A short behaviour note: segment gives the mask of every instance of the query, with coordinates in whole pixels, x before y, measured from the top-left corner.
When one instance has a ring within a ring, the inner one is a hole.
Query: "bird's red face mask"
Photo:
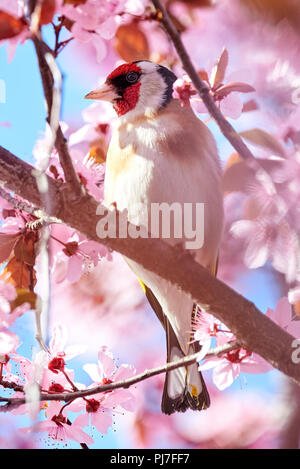
[[[91,99],[108,101],[113,103],[113,106],[119,116],[123,115],[135,108],[139,98],[141,82],[139,81],[142,74],[141,68],[135,63],[130,63],[128,64],[124,64],[116,68],[107,78],[104,84],[85,96],[86,99]]]

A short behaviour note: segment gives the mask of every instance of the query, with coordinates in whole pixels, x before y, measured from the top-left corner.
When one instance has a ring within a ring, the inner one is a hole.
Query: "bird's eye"
[[[127,82],[131,83],[135,83],[138,79],[139,78],[139,74],[136,72],[129,72],[128,74],[127,72],[126,78]]]

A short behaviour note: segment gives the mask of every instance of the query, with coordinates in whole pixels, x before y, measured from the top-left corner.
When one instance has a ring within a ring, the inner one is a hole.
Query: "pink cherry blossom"
[[[254,269],[263,266],[269,258],[276,270],[285,274],[288,282],[295,280],[297,275],[298,269],[297,252],[298,254],[298,241],[297,234],[283,218],[276,220],[275,217],[262,216],[252,220],[240,220],[234,223],[231,228],[231,232],[235,237],[244,239],[247,247],[245,252],[244,261],[247,267]]]
[[[297,286],[297,287],[290,289],[289,293],[288,294],[288,299],[291,304],[294,304],[300,300],[300,286]]]
[[[99,201],[103,201],[103,184],[105,167],[101,164],[97,164],[93,159],[89,157],[88,146],[74,147],[74,145],[86,140],[91,142],[100,138],[101,130],[94,121],[94,126],[88,125],[83,127],[78,131],[70,135],[70,154],[76,171],[81,182],[87,191]],[[48,125],[43,137],[36,142],[33,152],[36,160],[37,167],[41,168],[43,164],[43,156],[45,151],[49,146],[52,136],[51,131]],[[51,155],[49,165],[47,172],[50,176],[60,181],[64,181],[64,174],[60,164],[58,154],[54,148]],[[61,126],[64,133],[68,133],[68,126],[62,121]]]
[[[56,324],[53,328],[51,339],[49,345],[49,359],[51,360],[56,357],[60,357],[67,361],[81,354],[86,350],[86,346],[81,345],[77,345],[67,346],[67,338],[68,336],[66,327],[61,324]]]
[[[229,58],[227,49],[224,48],[217,62],[211,71],[210,78],[205,71],[202,71],[202,79],[209,89],[212,97],[219,105],[220,109],[224,115],[233,119],[238,119],[242,113],[243,109],[243,103],[240,97],[237,93],[249,93],[255,91],[254,88],[246,83],[240,82],[231,82],[225,85],[223,82],[224,81]],[[192,98],[193,107],[196,112],[208,114],[208,111],[203,101],[198,97]]]
[[[14,352],[19,345],[19,339],[17,335],[7,329],[2,328],[1,330],[0,328],[0,354],[1,356],[6,355],[8,355]]]
[[[204,370],[213,369],[213,381],[219,390],[223,390],[230,386],[235,379],[239,377],[241,372],[250,373],[264,373],[273,368],[266,361],[259,356],[250,352],[242,347],[226,353],[221,357],[210,357],[205,360],[204,363],[199,365],[199,370]],[[217,346],[223,345],[234,339],[234,335],[219,335],[217,339]]]
[[[27,40],[30,35],[29,27],[24,25],[24,29],[17,35],[12,37],[7,40],[0,41],[0,46],[7,43],[7,50],[8,62],[11,62],[13,60],[17,47],[19,43],[23,43]],[[1,0],[0,9],[8,13],[16,18],[21,18],[25,16],[26,6],[26,2],[23,0]]]
[[[7,217],[1,227],[1,231],[2,233],[11,234],[15,234],[19,233],[23,230],[25,226],[25,222],[23,217],[19,216],[14,216],[16,217]]]
[[[93,437],[91,437],[82,430],[80,422],[75,419],[72,423],[68,420],[66,416],[59,412],[56,414],[52,415],[50,419],[36,423],[34,426],[30,427],[21,428],[20,431],[25,434],[36,433],[42,432],[47,434],[51,439],[56,440],[62,442],[74,441],[78,443],[84,443],[90,445],[94,443]]]
[[[266,315],[282,328],[297,338],[300,338],[300,320],[292,320],[293,315],[292,312],[292,307],[287,297],[283,297],[279,299],[275,310],[273,310],[270,308],[267,309]]]
[[[13,360],[19,364],[20,373],[25,383],[29,383],[36,382],[40,383],[43,389],[47,390],[53,383],[63,384],[67,387],[71,386],[64,375],[60,375],[60,371],[65,371],[73,382],[74,376],[74,371],[65,369],[65,365],[67,361],[81,354],[86,350],[86,346],[80,345],[67,345],[67,328],[57,323],[53,328],[51,339],[49,343],[49,352],[41,351],[36,354],[33,361],[18,355],[14,355]]]
[[[111,426],[113,422],[112,417],[112,413],[111,408],[105,406],[105,397],[95,398],[92,396],[84,400],[80,399],[76,404],[70,405],[70,410],[78,412],[84,410],[84,413],[78,416],[76,420],[78,424],[81,428],[85,428],[91,424],[102,434],[106,434]]]
[[[4,280],[0,280],[0,327],[10,327],[14,323],[17,318],[21,316],[30,309],[30,303],[24,303],[12,310],[10,303],[17,297],[17,293],[15,287],[10,283]]]
[[[112,414],[119,411],[116,410],[119,406],[126,410],[132,411],[134,402],[132,393],[124,389],[118,389],[77,399],[68,406],[69,410],[73,412],[84,412],[76,418],[76,422],[83,428],[87,426],[91,423],[100,433],[105,434],[112,425]],[[95,382],[88,388],[92,388],[97,384],[107,384],[125,379],[131,376],[135,373],[135,369],[128,365],[121,365],[117,369],[112,355],[107,349],[107,347],[101,347],[98,356],[98,365],[87,364],[83,367],[93,380]]]
[[[19,337],[15,334],[9,330],[4,328],[0,328],[0,380],[3,375],[3,370],[8,374],[5,378],[13,380],[14,382],[13,375],[10,375],[10,363],[11,354],[13,354],[20,344],[19,341]]]
[[[128,14],[141,15],[144,10],[144,6],[145,2],[141,0],[109,0],[100,4],[95,0],[89,0],[78,5],[64,4],[59,9],[60,13],[74,21],[72,28],[72,34],[77,40],[86,44],[91,43],[95,48],[98,62],[102,61],[105,57],[107,52],[106,41],[113,38],[119,26],[124,20],[124,14]]]
[[[75,283],[81,278],[82,274],[91,270],[92,268],[97,266],[99,259],[106,256],[109,258],[110,256],[106,248],[102,245],[94,241],[80,240],[79,235],[75,232],[72,237],[65,243],[60,243],[65,246],[62,251],[57,254],[55,260],[55,264],[53,268],[55,270],[56,266],[60,266],[60,274],[56,276],[56,281],[61,282],[66,279],[71,283]]]
[[[195,88],[194,90],[193,87],[191,80],[188,76],[184,75],[183,78],[178,78],[173,85],[173,98],[178,99],[180,99],[182,107],[190,107],[190,97],[196,94]]]
[[[200,343],[201,345],[213,337],[217,337],[217,334],[222,330],[220,322],[215,319],[212,314],[207,313],[199,309],[193,321],[194,339]]]
[[[98,365],[94,364],[86,364],[82,367],[90,376],[94,383],[99,384],[106,384],[121,381],[127,379],[135,374],[135,369],[132,365],[123,364],[118,367],[115,364],[112,353],[108,351],[107,347],[104,346],[100,348],[98,355]],[[109,408],[115,407],[119,405],[127,410],[132,410],[134,402],[132,393],[130,391],[123,389],[118,389],[113,391],[110,395],[106,397],[103,403],[104,407]]]
[[[1,197],[0,198],[0,210],[2,213],[3,215],[3,210],[12,210],[13,208],[11,204],[5,199]]]

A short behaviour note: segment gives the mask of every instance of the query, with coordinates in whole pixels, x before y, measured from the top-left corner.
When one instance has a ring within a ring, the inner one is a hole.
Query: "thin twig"
[[[210,93],[209,89],[205,83],[200,77],[196,70],[182,41],[180,34],[176,28],[166,9],[162,4],[160,0],[151,0],[158,11],[157,20],[162,23],[172,42],[181,60],[183,67],[189,76],[208,111],[217,124],[222,133],[241,157],[246,160],[248,165],[256,171],[258,179],[268,192],[271,188],[274,194],[279,198],[274,184],[268,172],[264,169],[237,132],[221,112]]]
[[[191,79],[194,85],[210,114],[215,120],[224,136],[229,140],[232,145],[241,156],[246,159],[255,159],[255,157],[229,122],[225,118],[215,103],[205,82],[201,79],[192,63],[187,51],[175,26],[167,11],[160,0],[152,0],[153,3],[157,10],[162,13],[158,17],[172,41],[181,60],[183,67]]]
[[[23,386],[16,383],[12,382],[2,379],[0,381],[0,386],[1,386],[7,389],[12,389],[17,392],[24,392],[24,388]]]
[[[46,51],[44,59],[51,72],[53,79],[51,103],[51,108],[48,109],[48,117],[50,133],[50,137],[45,150],[40,161],[40,169],[34,172],[36,179],[38,188],[41,194],[43,200],[46,213],[51,213],[51,200],[48,189],[48,181],[46,174],[53,149],[55,145],[59,124],[61,101],[61,75],[57,67],[52,54]],[[39,276],[41,285],[41,289],[43,293],[41,298],[38,298],[35,311],[37,329],[36,338],[42,349],[47,350],[42,330],[42,320],[46,331],[49,316],[50,304],[50,287],[51,283],[50,278],[49,255],[49,241],[50,233],[48,224],[44,223],[41,230],[41,235],[39,245],[40,263]]]
[[[11,204],[13,208],[18,210],[22,210],[30,214],[34,215],[37,210],[32,206],[22,201],[17,199],[14,197],[0,186],[0,197],[4,199]]]
[[[53,102],[53,88],[56,80],[57,82],[59,75],[61,80],[61,75],[53,56],[53,52],[37,35],[33,35],[32,38],[38,59],[39,66],[45,98],[47,103],[48,117],[47,119],[49,123]],[[66,181],[72,188],[76,197],[80,197],[84,192],[83,186],[81,184],[78,176],[74,168],[67,144],[60,125],[58,125],[56,135],[55,146],[58,152],[60,161]]]
[[[198,361],[201,351],[200,352],[187,356],[182,359],[171,362],[155,368],[153,369],[147,370],[124,380],[103,385],[96,386],[92,388],[63,393],[40,393],[40,401],[61,401],[68,402],[80,398],[110,391],[121,388],[125,388],[126,389],[133,385],[150,378],[184,366],[188,366]],[[214,356],[221,356],[233,350],[239,349],[239,343],[235,340],[221,346],[219,346],[209,350],[204,358],[208,358]],[[15,407],[25,403],[25,399],[19,398],[0,398],[0,402],[6,402],[11,407]],[[2,407],[0,407],[1,412]]]

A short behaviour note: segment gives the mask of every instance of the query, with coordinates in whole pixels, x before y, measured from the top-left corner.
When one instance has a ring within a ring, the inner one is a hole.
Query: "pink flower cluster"
[[[46,406],[44,401],[39,401],[40,392],[51,394],[69,393],[76,391],[93,389],[97,385],[102,385],[121,381],[135,374],[135,370],[132,366],[123,364],[117,367],[110,351],[105,347],[101,347],[98,354],[98,364],[85,364],[83,368],[91,378],[92,384],[87,387],[80,383],[74,381],[74,370],[67,368],[67,362],[85,351],[86,347],[78,346],[66,346],[67,337],[66,328],[56,324],[54,328],[48,352],[41,351],[36,354],[33,362],[15,353],[11,356],[18,369],[18,375],[9,373],[4,374],[5,380],[9,380],[19,386],[23,386],[28,403],[20,406],[13,410],[13,414],[22,414],[28,412],[34,421],[39,417],[39,421],[32,426],[19,429],[23,433],[28,434],[45,433],[54,440],[67,442],[71,440],[78,443],[93,444],[94,440],[91,436],[84,432],[84,428],[88,427],[90,422],[101,434],[106,433],[113,423],[113,416],[123,410],[134,411],[134,398],[131,392],[124,389],[118,389],[94,394],[80,398],[72,399],[65,403],[58,400],[50,400]],[[24,397],[23,392],[17,390],[12,397]],[[79,414],[72,422],[69,417],[70,412]],[[34,395],[33,389],[37,389],[38,394]]]
[[[96,0],[88,0],[78,5],[66,4],[60,1],[57,9],[57,13],[64,15],[69,19],[74,22],[71,31],[74,38],[82,43],[87,44],[89,43],[93,45],[99,62],[105,58],[107,52],[106,41],[113,38],[119,26],[127,19],[128,15],[135,15],[139,16],[143,13],[146,0],[109,0],[104,2],[100,2]]]
[[[219,390],[223,390],[230,386],[236,378],[238,378],[242,372],[251,374],[264,373],[272,369],[270,364],[256,354],[242,347],[238,347],[226,352],[220,356],[206,358],[203,363],[200,363],[199,370],[206,370],[213,369],[213,381]],[[216,346],[222,346],[234,341],[237,338],[222,324],[211,315],[203,311],[199,311],[194,322],[194,337],[195,341],[199,341],[200,345],[207,350],[211,343],[212,338],[216,338]],[[283,297],[278,301],[275,311],[268,308],[266,315],[282,328],[296,337],[300,337],[300,321],[292,320],[292,307],[287,298]]]
[[[11,366],[10,360],[11,356],[16,350],[19,347],[20,343],[18,335],[14,333],[9,329],[16,319],[21,316],[30,309],[30,305],[28,303],[24,303],[18,307],[12,308],[12,305],[17,296],[16,290],[12,284],[4,280],[0,280],[0,379],[1,379],[4,371],[9,373]]]
[[[212,97],[219,105],[220,109],[225,116],[234,119],[236,119],[240,117],[243,111],[243,102],[237,93],[248,93],[256,91],[253,87],[246,83],[233,81],[225,85],[224,82],[226,70],[228,65],[229,57],[227,49],[224,49],[217,62],[213,68],[209,77],[205,70],[201,70],[198,74],[208,88]],[[197,93],[189,77],[185,75],[181,78],[177,79],[173,86],[174,90],[173,95],[174,98],[180,99],[183,106],[188,107],[192,104],[195,111],[199,113],[208,113],[206,106],[200,98],[195,96]]]

